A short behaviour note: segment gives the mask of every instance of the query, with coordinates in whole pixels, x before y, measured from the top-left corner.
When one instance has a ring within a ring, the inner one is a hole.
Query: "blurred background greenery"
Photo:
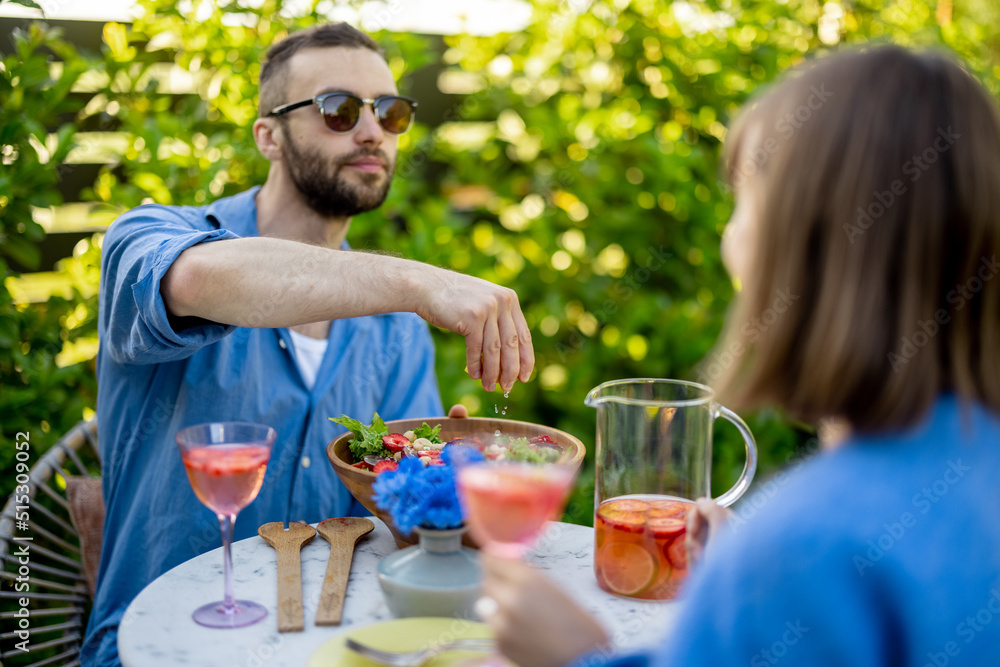
[[[144,202],[201,205],[263,182],[267,169],[251,138],[260,58],[268,46],[290,31],[336,16],[354,20],[380,39],[402,90],[421,99],[421,125],[401,139],[396,182],[385,207],[355,219],[349,237],[354,248],[380,248],[504,284],[518,291],[534,336],[538,370],[532,382],[516,386],[509,399],[485,393],[464,372],[463,339],[437,330],[438,372],[444,403],[464,402],[474,414],[489,415],[506,406],[508,417],[553,425],[594,444],[594,413],[582,403],[588,390],[605,380],[628,377],[699,378],[734,291],[720,261],[719,242],[732,202],[719,180],[718,159],[727,125],[748,95],[792,65],[846,44],[874,41],[941,47],[957,52],[995,93],[1000,92],[1000,7],[991,0],[713,0],[682,2],[659,0],[532,0],[524,29],[506,33],[429,35],[385,30],[401,2],[247,0],[142,0],[132,23],[106,22],[87,28],[101,37],[94,45],[72,23],[3,19],[8,39],[0,41],[0,260],[5,277],[0,290],[0,416],[5,444],[0,449],[0,491],[10,493],[14,433],[30,430],[35,458],[78,419],[94,414],[97,290],[102,233],[119,213]],[[767,474],[807,449],[812,430],[766,411],[748,416],[761,448],[761,474]],[[715,456],[715,492],[728,488],[743,464],[736,430],[720,425]],[[592,472],[585,471],[566,516],[571,521],[591,523]]]

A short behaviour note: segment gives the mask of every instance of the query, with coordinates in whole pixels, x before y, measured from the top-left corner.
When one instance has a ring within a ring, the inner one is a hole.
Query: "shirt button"
[[[284,340],[280,338],[278,344],[280,348],[285,349],[287,349],[287,346]]]
[[[311,465],[311,461],[309,457],[310,456],[303,456],[301,460],[301,464],[303,468],[307,468]]]

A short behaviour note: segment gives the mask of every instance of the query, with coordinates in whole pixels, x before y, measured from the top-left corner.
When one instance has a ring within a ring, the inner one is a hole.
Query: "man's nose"
[[[372,144],[377,145],[381,143],[384,138],[384,132],[377,120],[375,115],[374,110],[370,104],[365,104],[362,110],[354,135],[355,142],[359,144]]]

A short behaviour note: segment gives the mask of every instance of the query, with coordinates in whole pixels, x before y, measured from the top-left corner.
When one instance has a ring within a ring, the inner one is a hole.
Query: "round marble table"
[[[392,619],[375,575],[378,561],[397,549],[386,525],[374,517],[375,530],[357,543],[348,586],[342,626],[316,627],[315,614],[329,554],[329,545],[319,534],[301,551],[305,631],[278,634],[276,609],[277,591],[275,551],[257,536],[233,544],[235,595],[265,604],[270,615],[262,621],[246,628],[218,630],[201,627],[190,618],[193,609],[222,597],[223,580],[221,547],[177,566],[148,585],[127,608],[118,632],[119,653],[123,667],[196,666],[301,667],[318,647],[337,635],[363,625]],[[528,559],[570,593],[584,608],[602,620],[619,651],[652,645],[662,637],[676,617],[679,603],[632,600],[607,594],[597,586],[592,567],[593,528],[560,523],[552,523]]]

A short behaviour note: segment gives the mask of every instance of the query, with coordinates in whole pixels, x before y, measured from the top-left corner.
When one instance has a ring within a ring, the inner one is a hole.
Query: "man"
[[[216,518],[197,500],[186,480],[174,436],[181,427],[208,421],[255,421],[273,426],[279,435],[257,500],[241,513],[234,539],[252,536],[265,521],[309,521],[364,512],[330,471],[324,446],[342,430],[326,419],[343,413],[364,420],[377,410],[386,419],[442,414],[430,335],[424,320],[466,337],[468,370],[489,391],[528,379],[534,362],[528,329],[514,293],[484,281],[394,257],[343,251],[351,216],[379,207],[388,192],[397,156],[397,135],[410,127],[415,103],[399,96],[391,73],[374,40],[343,23],[298,32],[271,48],[260,74],[260,116],[253,125],[255,141],[271,165],[265,185],[201,208],[144,206],[123,215],[110,229],[103,244],[98,407],[106,521],[97,593],[83,651],[84,664],[117,664],[116,635],[125,608],[140,589],[164,571],[221,543]]]

